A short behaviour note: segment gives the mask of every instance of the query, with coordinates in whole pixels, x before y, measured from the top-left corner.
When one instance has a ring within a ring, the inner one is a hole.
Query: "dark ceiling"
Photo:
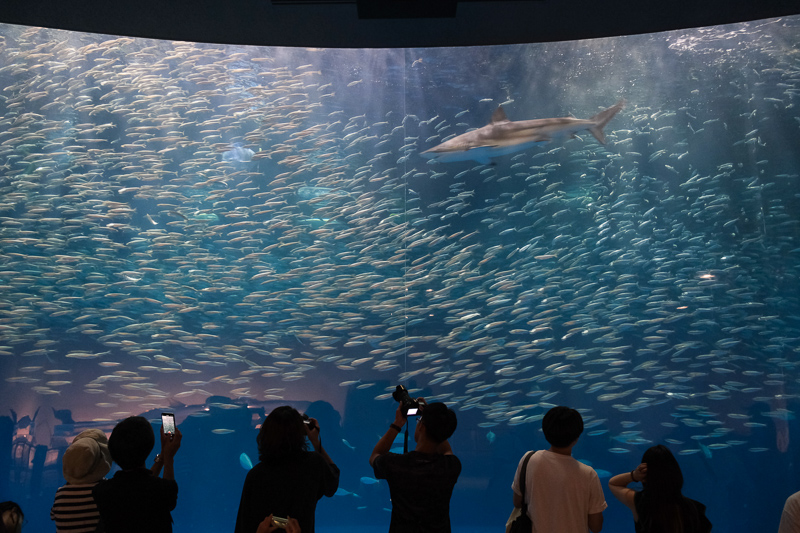
[[[450,0],[351,0],[347,1],[259,0],[3,0],[0,4],[0,22],[51,27],[101,33],[169,39],[223,43],[319,47],[409,47],[454,46],[556,41],[653,32],[782,16],[800,13],[800,3],[796,0],[686,0],[682,2],[635,0],[460,1]]]

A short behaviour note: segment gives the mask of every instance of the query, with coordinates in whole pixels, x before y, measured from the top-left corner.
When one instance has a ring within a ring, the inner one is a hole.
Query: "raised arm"
[[[613,495],[621,502],[629,508],[633,515],[635,521],[638,521],[638,516],[635,508],[634,497],[637,492],[626,486],[632,482],[639,482],[646,479],[647,471],[647,465],[643,463],[636,467],[633,471],[616,475],[609,480],[609,487]]]
[[[182,435],[179,429],[175,428],[175,432],[171,437],[164,434],[162,425],[161,434],[161,438],[162,450],[160,455],[163,462],[163,472],[162,477],[163,479],[174,480],[174,457],[181,445]]]
[[[373,465],[375,459],[379,456],[388,453],[396,437],[406,422],[406,418],[403,414],[402,409],[399,405],[396,411],[395,420],[375,446],[369,460],[369,464]]]
[[[322,446],[320,435],[320,428],[316,419],[312,418],[308,420],[312,423],[306,426],[307,435],[315,451],[321,455],[329,465],[333,465],[334,463]]]

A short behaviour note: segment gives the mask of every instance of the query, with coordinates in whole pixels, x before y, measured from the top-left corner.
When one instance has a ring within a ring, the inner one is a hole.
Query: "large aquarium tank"
[[[258,458],[255,436],[267,413],[288,404],[320,420],[324,445],[341,470],[340,490],[317,507],[317,531],[388,531],[391,506],[387,484],[375,479],[367,458],[395,415],[392,391],[401,384],[414,396],[447,403],[458,415],[458,428],[450,443],[464,466],[450,504],[454,531],[501,530],[512,507],[511,482],[523,452],[548,447],[541,431],[541,417],[554,405],[579,409],[586,424],[573,456],[598,470],[608,503],[604,531],[634,531],[630,512],[607,491],[608,477],[635,467],[648,447],[661,443],[673,450],[685,474],[684,494],[705,503],[716,532],[776,531],[785,497],[800,489],[798,420],[800,381],[800,17],[791,17],[660,33],[580,41],[459,48],[343,49],[232,46],[112,36],[8,25],[0,26],[0,497],[20,502],[29,522],[25,531],[55,531],[48,512],[62,480],[61,457],[74,436],[88,427],[108,432],[125,416],[145,415],[158,431],[161,411],[174,412],[184,437],[175,465],[180,494],[173,516],[175,532],[225,532],[233,529],[244,477]]]

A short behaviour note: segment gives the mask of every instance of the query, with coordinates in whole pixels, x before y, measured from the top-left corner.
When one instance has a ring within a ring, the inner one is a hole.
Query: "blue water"
[[[450,505],[454,531],[502,527],[511,509],[511,481],[524,451],[544,448],[540,418],[554,404],[579,408],[587,426],[573,454],[607,478],[635,467],[648,446],[663,442],[678,456],[686,481],[683,493],[705,503],[716,531],[776,531],[784,499],[798,488],[796,422],[800,341],[797,258],[800,250],[797,183],[800,179],[798,18],[589,41],[490,47],[385,50],[257,48],[166,42],[2,25],[0,68],[0,400],[6,414],[0,418],[0,497],[21,503],[32,531],[54,531],[48,515],[55,489],[62,484],[60,457],[73,436],[88,426],[110,431],[125,416],[142,414],[157,423],[161,410],[173,411],[185,438],[175,464],[180,491],[174,531],[224,531],[232,529],[248,461],[257,462],[256,429],[272,408],[289,403],[321,421],[323,445],[341,469],[340,492],[317,506],[319,532],[387,529],[391,506],[386,483],[375,481],[367,457],[395,414],[390,392],[401,382],[415,395],[449,403],[460,421],[450,444],[464,465]],[[584,131],[480,164],[474,160],[439,164],[419,155],[447,139],[485,125],[500,104],[511,121],[558,117],[587,119],[623,98],[627,104],[605,127],[605,146]],[[605,531],[632,531],[630,513],[606,491]]]

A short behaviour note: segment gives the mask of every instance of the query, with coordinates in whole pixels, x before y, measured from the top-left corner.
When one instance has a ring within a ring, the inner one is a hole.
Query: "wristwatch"
[[[154,464],[159,464],[163,461],[162,460],[161,454],[157,454],[154,460]]]

